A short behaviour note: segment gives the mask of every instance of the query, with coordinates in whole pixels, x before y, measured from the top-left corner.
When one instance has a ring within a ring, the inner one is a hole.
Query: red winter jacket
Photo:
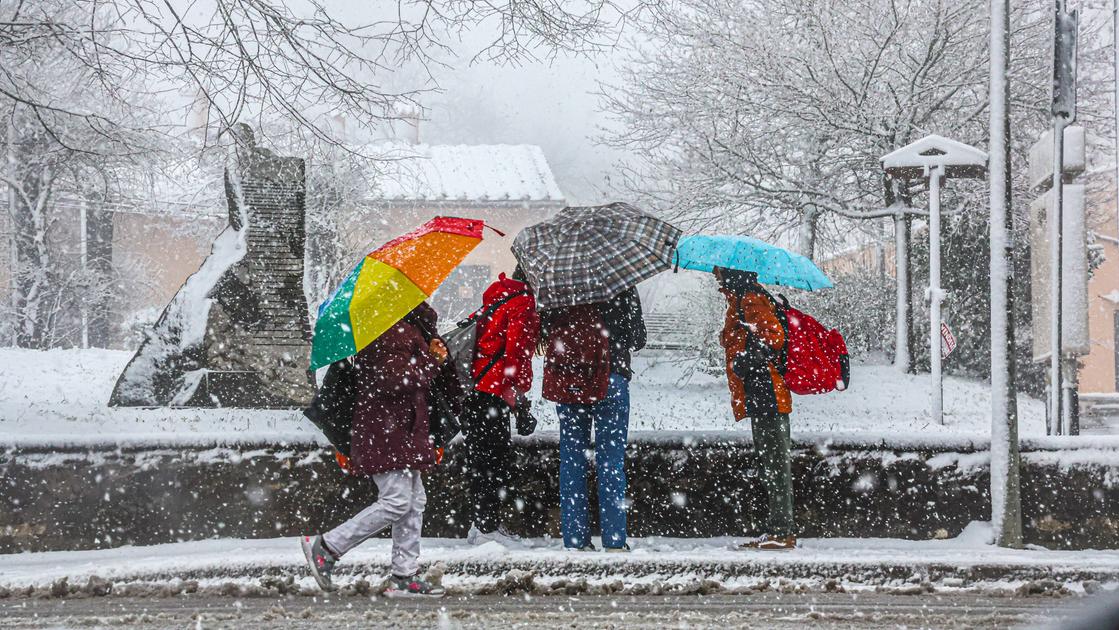
[[[527,392],[531,387],[533,378],[532,367],[532,356],[538,342],[540,323],[534,298],[526,284],[502,275],[483,293],[483,308],[492,304],[513,293],[527,292],[510,300],[497,309],[489,319],[478,324],[473,371],[476,382],[475,389],[501,397],[511,407],[515,406],[516,394]],[[485,368],[503,348],[503,354],[486,374],[479,378]]]

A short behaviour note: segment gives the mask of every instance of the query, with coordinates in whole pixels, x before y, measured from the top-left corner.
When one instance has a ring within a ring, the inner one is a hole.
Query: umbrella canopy
[[[709,272],[718,267],[758,273],[758,281],[763,284],[772,284],[804,289],[809,291],[834,287],[832,283],[820,269],[807,257],[747,236],[725,235],[692,235],[682,239],[676,251],[677,263],[682,268]]]
[[[651,216],[628,204],[614,203],[604,206],[566,208],[550,219],[524,229],[515,239],[512,250],[534,290],[538,308],[545,309],[578,304],[605,302],[639,282],[671,267],[672,253],[682,232],[670,224]]]
[[[449,217],[436,217],[416,230],[389,242],[365,256],[343,282],[319,308],[312,347],[311,368],[315,369],[353,355],[373,341],[431,295],[482,239],[484,223],[478,220]]]

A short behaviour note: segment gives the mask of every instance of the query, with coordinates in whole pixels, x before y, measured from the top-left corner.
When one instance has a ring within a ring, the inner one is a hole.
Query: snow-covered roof
[[[366,148],[378,161],[370,200],[491,201],[563,201],[563,197],[541,148],[533,145],[418,145],[390,144]]]

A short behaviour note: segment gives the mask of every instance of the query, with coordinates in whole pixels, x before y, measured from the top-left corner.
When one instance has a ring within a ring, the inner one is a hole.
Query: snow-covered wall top
[[[411,145],[395,144],[369,145],[363,149],[379,160],[372,178],[375,186],[369,201],[399,200],[510,201],[562,201],[563,197],[541,148],[533,145]]]

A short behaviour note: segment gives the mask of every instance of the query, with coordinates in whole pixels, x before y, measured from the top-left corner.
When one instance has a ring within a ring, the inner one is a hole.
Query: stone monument
[[[305,197],[305,164],[303,159],[276,156],[273,152],[256,146],[250,127],[240,124],[235,133],[235,161],[225,169],[224,182],[230,223],[215,240],[210,255],[177,292],[118,379],[109,402],[110,406],[284,408],[301,408],[309,402],[315,391],[309,364],[311,333],[304,287]]]

